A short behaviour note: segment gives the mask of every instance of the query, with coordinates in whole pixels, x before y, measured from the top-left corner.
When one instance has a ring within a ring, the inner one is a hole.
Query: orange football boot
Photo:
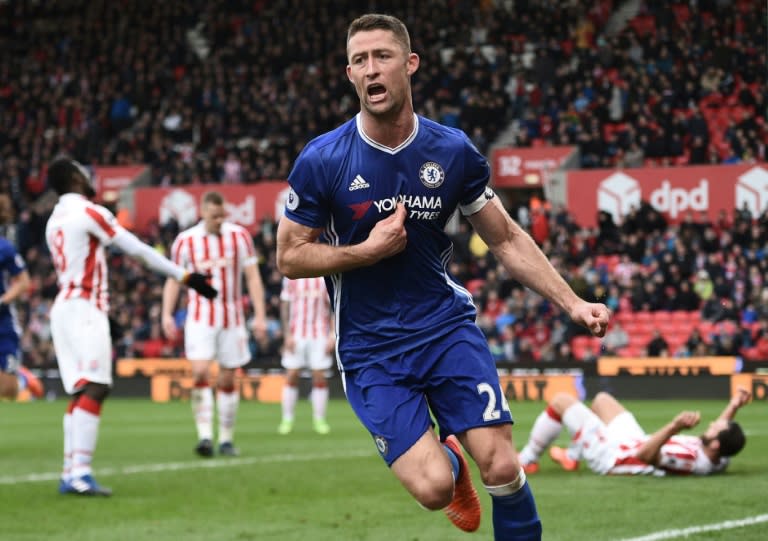
[[[459,441],[455,436],[451,435],[446,438],[445,443],[457,456],[460,464],[460,471],[455,486],[453,499],[450,504],[443,509],[446,515],[456,527],[467,532],[474,532],[479,528],[481,516],[481,504],[476,490],[473,485],[470,474],[469,465],[463,454]]]
[[[17,371],[20,376],[26,380],[26,387],[33,396],[38,399],[44,397],[44,387],[42,381],[28,370],[25,366],[19,366]]]
[[[524,471],[526,475],[532,475],[538,473],[540,469],[538,462],[530,462],[532,463],[522,464],[523,471]]]
[[[576,471],[579,466],[579,462],[568,457],[566,449],[559,447],[552,446],[549,450],[550,457],[561,466],[564,470],[569,471]]]

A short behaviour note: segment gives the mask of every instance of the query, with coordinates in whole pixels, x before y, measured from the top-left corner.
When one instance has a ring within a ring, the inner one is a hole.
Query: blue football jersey
[[[14,246],[5,237],[0,237],[0,295],[3,295],[9,287],[11,278],[22,272],[25,268],[25,264],[22,258],[17,252]],[[16,318],[15,308],[11,305],[0,305],[0,343],[0,349],[15,349],[18,345],[18,337],[22,334]]]
[[[406,206],[407,246],[403,252],[372,265],[328,277],[326,281],[336,316],[339,359],[342,369],[349,370],[370,363],[390,359],[451,331],[462,322],[475,320],[476,310],[470,293],[449,274],[448,265],[452,255],[452,244],[443,227],[459,205],[476,210],[493,194],[486,190],[490,172],[488,163],[463,132],[415,115],[415,129],[408,139],[394,149],[381,145],[365,136],[358,115],[336,129],[311,141],[300,154],[288,179],[291,189],[287,199],[285,217],[311,228],[323,228],[322,240],[332,245],[355,245],[365,240],[376,223],[392,214],[399,200]]]

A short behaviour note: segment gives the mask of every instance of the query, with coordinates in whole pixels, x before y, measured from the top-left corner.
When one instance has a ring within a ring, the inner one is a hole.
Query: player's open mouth
[[[371,84],[367,89],[368,96],[371,98],[371,101],[378,101],[383,98],[386,93],[386,89],[383,85],[379,84]]]

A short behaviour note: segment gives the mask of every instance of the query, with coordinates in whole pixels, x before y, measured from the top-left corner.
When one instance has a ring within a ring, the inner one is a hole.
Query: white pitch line
[[[283,454],[258,457],[237,458],[214,460],[198,460],[194,461],[148,464],[142,464],[117,468],[104,468],[95,470],[93,475],[100,476],[130,475],[136,474],[186,470],[220,468],[267,463],[296,462],[331,459],[346,459],[367,457],[376,455],[371,451],[356,450],[358,451],[330,452],[308,455],[288,454]],[[48,472],[9,476],[0,476],[0,485],[13,485],[27,483],[54,481],[60,479],[60,472]]]
[[[643,536],[620,540],[623,541],[657,541],[680,538],[695,534],[714,531],[719,531],[751,526],[765,522],[768,522],[768,514],[763,514],[736,520],[728,520],[723,522],[690,527],[679,529],[664,530]]]

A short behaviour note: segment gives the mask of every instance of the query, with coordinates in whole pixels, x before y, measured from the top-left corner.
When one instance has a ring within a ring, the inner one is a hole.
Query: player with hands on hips
[[[189,272],[169,260],[121,226],[109,210],[90,201],[95,195],[90,174],[80,163],[66,157],[53,160],[48,169],[47,183],[60,197],[46,225],[45,235],[57,276],[59,290],[50,312],[51,332],[63,387],[72,398],[64,416],[64,461],[59,490],[61,494],[108,495],[112,493],[93,479],[91,463],[97,442],[102,406],[112,386],[112,348],[108,316],[109,300],[106,246],[113,246],[155,271],[194,289],[207,298],[214,298],[217,293],[200,274]]]
[[[187,266],[205,275],[220,293],[215,300],[203,299],[193,293],[189,295],[184,332],[185,357],[190,361],[195,385],[190,394],[198,441],[194,452],[206,458],[214,455],[213,435],[214,394],[210,384],[212,363],[218,363],[216,408],[218,415],[219,455],[234,456],[239,453],[234,444],[234,431],[240,396],[236,383],[236,371],[251,360],[246,319],[243,310],[242,282],[244,276],[254,314],[253,333],[258,342],[266,343],[266,315],[264,291],[253,241],[249,233],[244,227],[226,220],[225,199],[219,192],[209,191],[202,195],[200,207],[201,221],[177,236],[171,250],[173,260],[178,264]],[[174,340],[177,330],[173,315],[179,296],[179,284],[167,279],[163,292],[162,309],[162,325],[165,336]]]
[[[310,141],[296,160],[288,180],[291,187],[277,233],[277,263],[282,274],[291,278],[324,276],[336,319],[338,363],[348,401],[370,434],[379,454],[408,492],[427,510],[442,509],[454,525],[465,531],[478,530],[482,510],[462,446],[478,465],[482,482],[492,501],[495,540],[530,541],[541,538],[541,525],[532,494],[512,441],[512,417],[485,337],[476,323],[477,312],[471,294],[448,272],[453,247],[443,228],[458,208],[513,279],[542,295],[598,337],[604,334],[610,316],[606,306],[580,299],[524,230],[509,215],[489,186],[489,164],[462,131],[444,126],[414,113],[410,78],[419,70],[420,57],[412,51],[407,27],[395,17],[369,13],[356,19],[348,26],[346,75],[358,95],[360,112],[341,126]]]

